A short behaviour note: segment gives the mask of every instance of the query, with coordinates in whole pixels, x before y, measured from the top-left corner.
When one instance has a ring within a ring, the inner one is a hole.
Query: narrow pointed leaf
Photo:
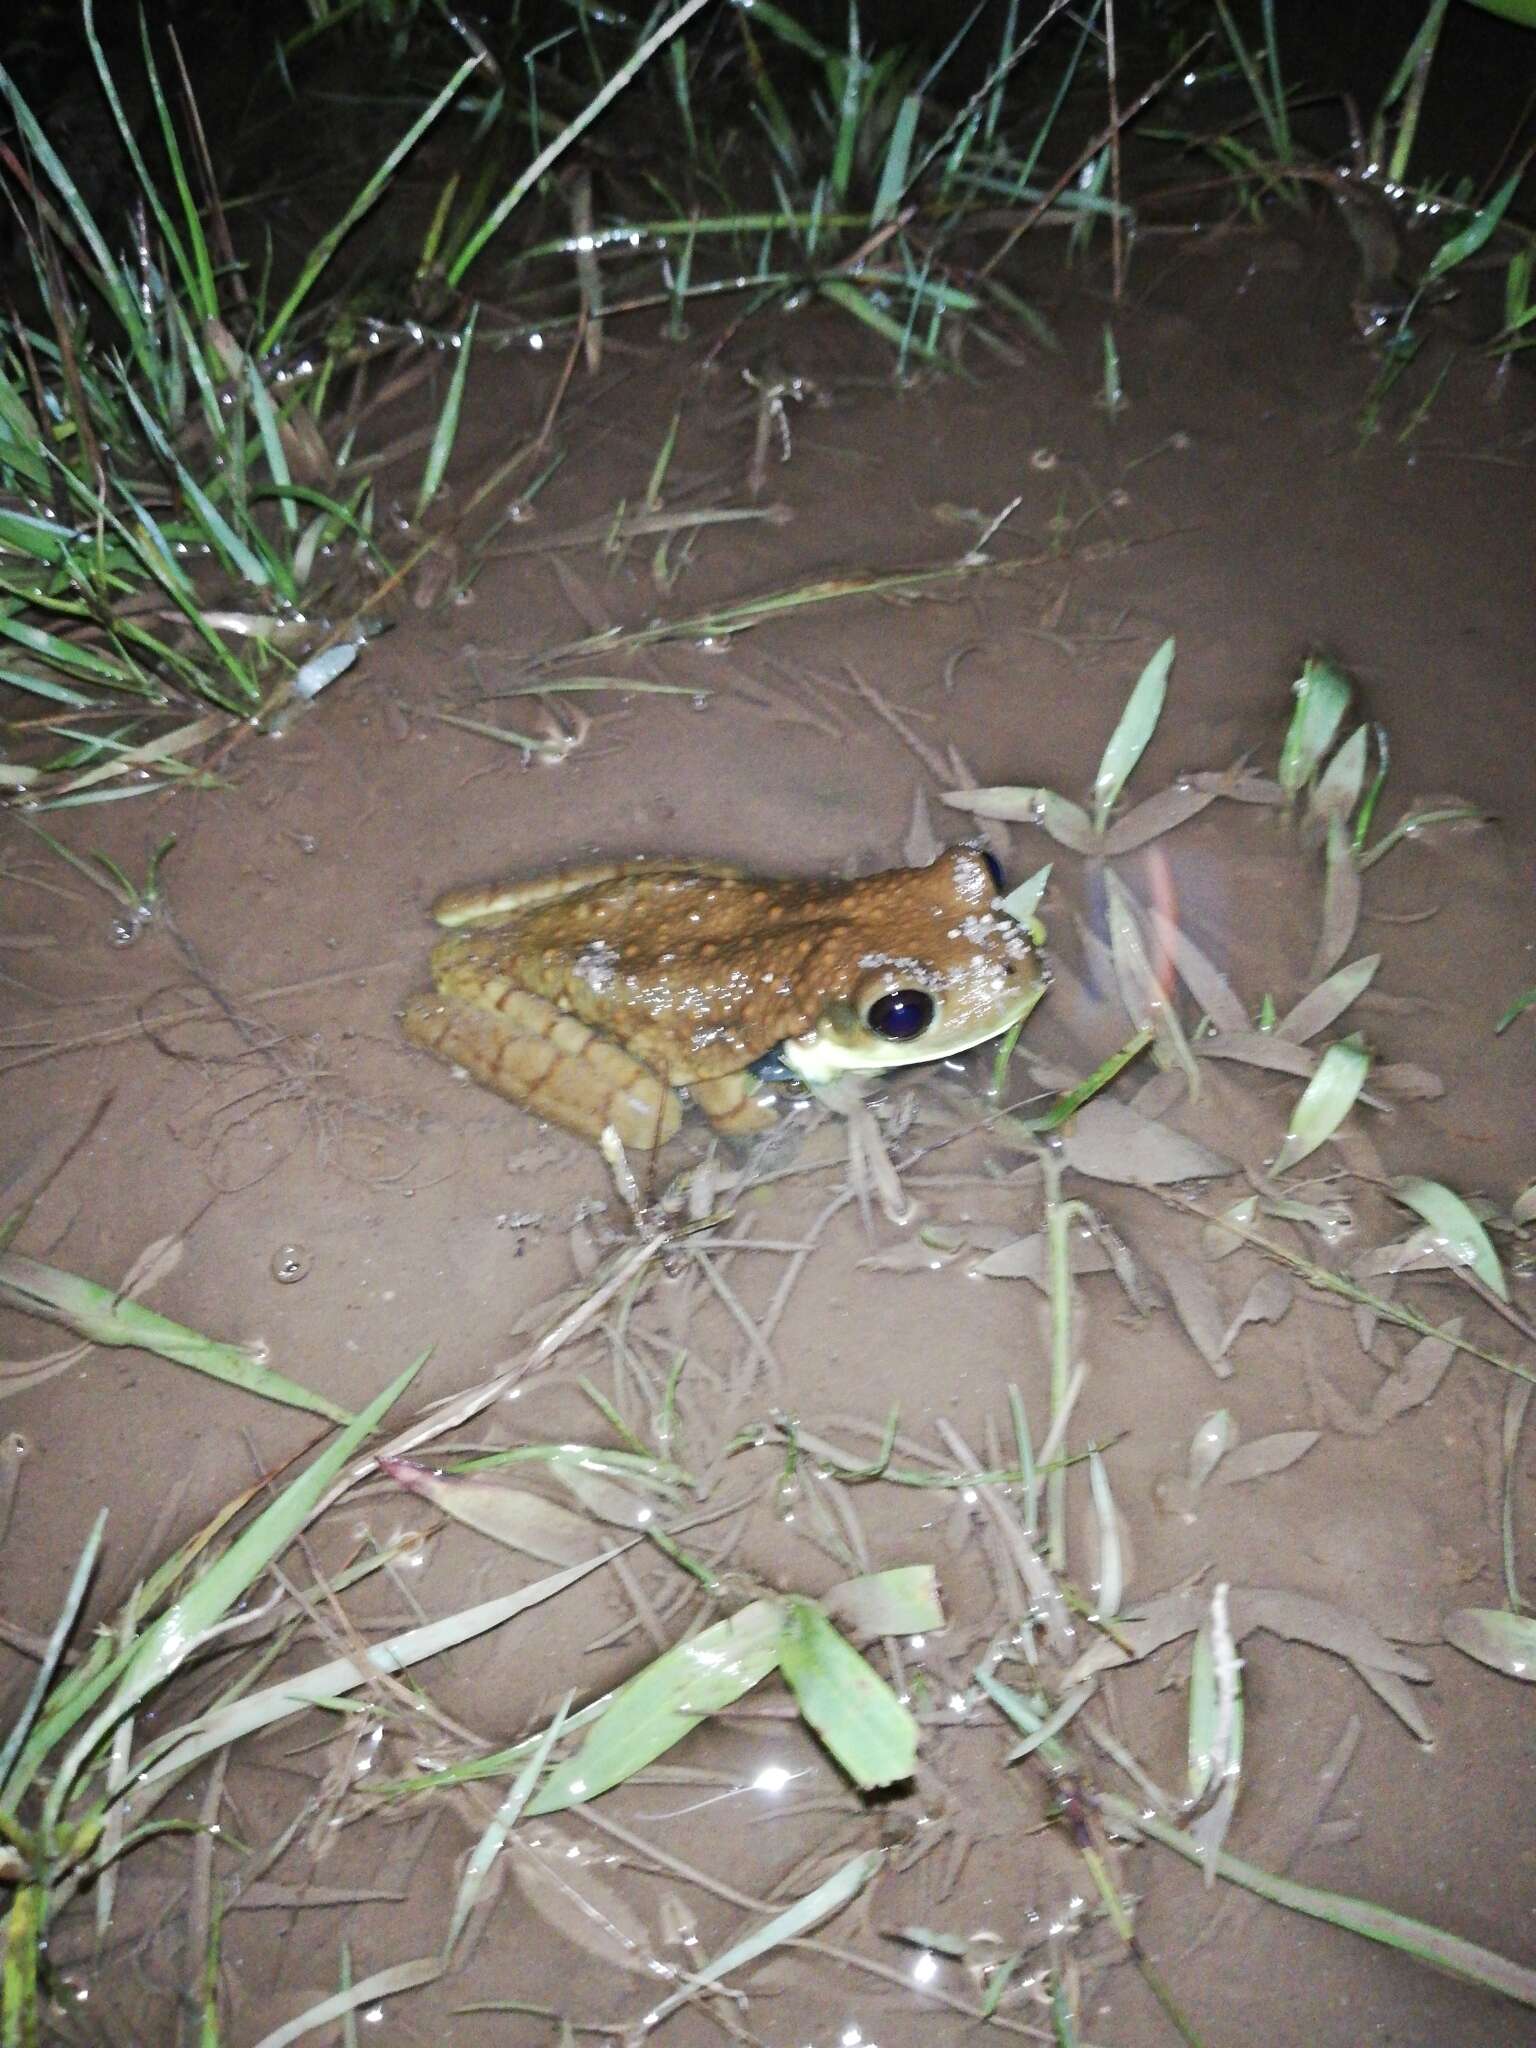
[[[951,807],[967,810],[980,817],[1030,824],[1042,829],[1070,850],[1086,854],[1096,845],[1089,813],[1049,788],[1034,786],[990,786],[944,792],[942,800]]]
[[[1175,785],[1142,802],[1111,825],[1103,837],[1101,849],[1105,856],[1112,858],[1125,854],[1169,832],[1198,814],[1215,801],[1217,792],[1188,786]]]
[[[1300,1000],[1274,1027],[1275,1037],[1301,1044],[1337,1020],[1370,984],[1380,963],[1380,954],[1372,954],[1337,970]]]
[[[1331,1046],[1320,1061],[1318,1069],[1296,1106],[1286,1135],[1270,1171],[1277,1176],[1310,1155],[1336,1132],[1359,1096],[1369,1070],[1371,1056],[1359,1038],[1349,1038]]]
[[[689,1734],[705,1717],[735,1703],[773,1670],[779,1661],[781,1610],[777,1601],[758,1600],[665,1653],[618,1690],[575,1754],[556,1768],[525,1810],[532,1816],[557,1812],[592,1798],[635,1775]]]
[[[1414,1211],[1429,1225],[1453,1264],[1468,1267],[1500,1300],[1509,1301],[1509,1293],[1500,1262],[1483,1226],[1461,1198],[1440,1182],[1413,1176],[1396,1177],[1391,1185],[1395,1198]]]
[[[1326,660],[1308,657],[1293,690],[1297,702],[1283,746],[1277,777],[1287,799],[1293,799],[1314,778],[1336,735],[1351,699],[1351,685],[1340,669]]]
[[[1162,710],[1176,643],[1170,636],[1153,654],[1133,689],[1103,755],[1093,786],[1093,828],[1102,834],[1115,801],[1155,731]]]
[[[604,1547],[608,1539],[584,1517],[525,1489],[493,1481],[438,1475],[404,1457],[380,1457],[380,1469],[400,1486],[424,1499],[452,1519],[516,1551],[556,1565],[572,1565],[588,1559]]]
[[[1336,816],[1347,821],[1353,814],[1364,785],[1369,734],[1369,725],[1361,724],[1337,751],[1313,789],[1308,808],[1308,815],[1317,819],[1331,819]]]
[[[695,1995],[698,1986],[717,1983],[726,1975],[780,1945],[803,1937],[859,1894],[882,1866],[887,1852],[879,1849],[864,1851],[848,1860],[820,1885],[710,1961],[702,1965],[690,1986],[674,1993],[645,2016],[646,2028],[652,2028],[685,2001]]]
[[[349,1413],[326,1398],[265,1367],[243,1348],[208,1338],[98,1284],[16,1253],[0,1253],[0,1298],[23,1310],[66,1325],[93,1343],[112,1348],[132,1347],[147,1351],[263,1397],[343,1423],[350,1421]]]

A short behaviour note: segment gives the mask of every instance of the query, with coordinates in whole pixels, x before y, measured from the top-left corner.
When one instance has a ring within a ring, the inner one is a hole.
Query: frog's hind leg
[[[494,1008],[473,1005],[435,993],[421,993],[407,1007],[401,1020],[406,1037],[442,1059],[465,1069],[475,1080],[513,1102],[595,1143],[611,1125],[628,1148],[645,1151],[673,1137],[681,1121],[681,1102],[662,1080],[623,1050],[542,998],[516,990],[503,992]]]

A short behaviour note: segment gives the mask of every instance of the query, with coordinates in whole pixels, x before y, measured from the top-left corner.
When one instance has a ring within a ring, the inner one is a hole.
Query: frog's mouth
[[[1049,973],[1040,961],[1036,976],[1008,1001],[990,1006],[984,1018],[963,1014],[947,1018],[940,1000],[921,988],[897,988],[879,996],[862,1016],[851,1003],[831,1003],[811,1033],[782,1043],[775,1056],[796,1079],[810,1086],[823,1085],[849,1073],[871,1073],[956,1056],[1007,1032],[1026,1019],[1048,987]]]

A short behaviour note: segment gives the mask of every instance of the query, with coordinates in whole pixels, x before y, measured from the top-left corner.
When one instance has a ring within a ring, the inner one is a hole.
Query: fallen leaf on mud
[[[1505,1675],[1536,1683],[1536,1619],[1502,1610],[1484,1609],[1460,1609],[1447,1616],[1444,1626],[1445,1639],[1467,1656]]]
[[[1222,1354],[1229,1352],[1239,1332],[1249,1323],[1258,1322],[1269,1324],[1277,1322],[1285,1315],[1295,1297],[1296,1285],[1291,1275],[1277,1268],[1270,1268],[1257,1279],[1225,1332],[1221,1345]]]
[[[976,1274],[988,1278],[1027,1279],[1043,1292],[1048,1291],[1048,1249],[1045,1233],[1039,1232],[1015,1240],[981,1260],[973,1269]],[[1069,1239],[1070,1270],[1075,1274],[1109,1271],[1112,1263],[1108,1253],[1090,1237],[1074,1232]]]
[[[1428,1733],[1403,1689],[1403,1683],[1428,1684],[1430,1670],[1398,1650],[1366,1620],[1328,1602],[1303,1594],[1277,1589],[1233,1589],[1230,1609],[1233,1638],[1239,1645],[1257,1629],[1325,1651],[1346,1661],[1421,1741]],[[1103,1671],[1141,1659],[1198,1629],[1209,1605],[1197,1588],[1165,1594],[1146,1603],[1138,1615],[1117,1619],[1115,1641],[1104,1639],[1090,1647],[1064,1675],[1061,1684],[1070,1687]]]
[[[1306,1454],[1318,1441],[1321,1433],[1315,1429],[1273,1433],[1241,1446],[1228,1456],[1217,1475],[1222,1484],[1238,1484],[1268,1476],[1286,1469]]]
[[[1375,1433],[1402,1414],[1422,1404],[1434,1394],[1455,1355],[1454,1339],[1459,1338],[1463,1319],[1458,1316],[1444,1324],[1444,1336],[1425,1336],[1411,1349],[1399,1368],[1379,1388],[1364,1418],[1369,1433]]]
[[[1191,1138],[1140,1117],[1124,1105],[1101,1096],[1083,1107],[1059,1135],[1066,1163],[1087,1176],[1119,1184],[1149,1186],[1223,1177],[1236,1171],[1234,1164]]]
[[[1226,1316],[1213,1286],[1195,1261],[1172,1251],[1164,1251],[1157,1260],[1157,1268],[1167,1286],[1177,1318],[1198,1353],[1219,1377],[1230,1376],[1232,1368],[1225,1357]]]

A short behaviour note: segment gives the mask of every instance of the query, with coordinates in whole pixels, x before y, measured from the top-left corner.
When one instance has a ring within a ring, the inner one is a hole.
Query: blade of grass
[[[0,1253],[0,1296],[24,1311],[65,1324],[96,1345],[144,1349],[228,1384],[344,1425],[353,1418],[335,1403],[262,1365],[247,1350],[203,1336],[97,1283],[12,1252]]]

